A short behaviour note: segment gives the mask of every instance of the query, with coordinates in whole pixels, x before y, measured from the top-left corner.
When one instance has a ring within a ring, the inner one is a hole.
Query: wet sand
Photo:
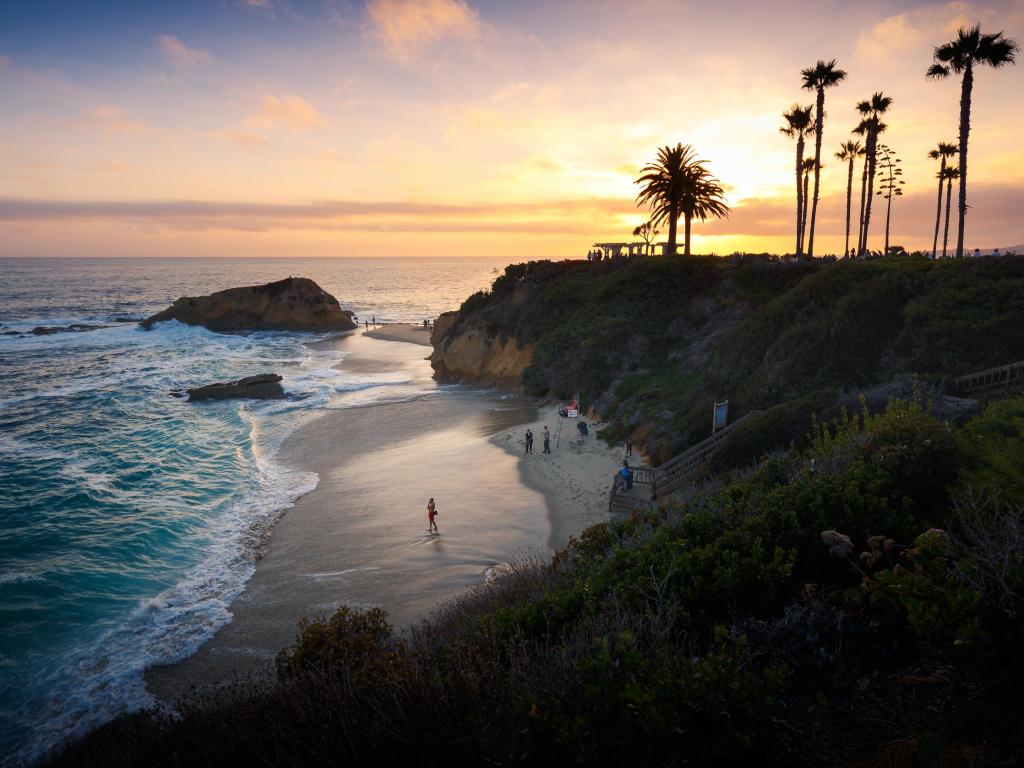
[[[550,537],[547,545],[552,550],[562,549],[571,538],[587,527],[609,520],[609,495],[614,475],[622,466],[624,446],[608,446],[595,435],[602,424],[588,420],[589,434],[583,438],[577,429],[578,419],[563,419],[560,435],[556,438],[559,418],[557,405],[541,407],[537,419],[503,431],[491,438],[491,443],[516,456],[524,485],[544,494],[549,512]],[[551,454],[543,454],[543,429],[546,424],[551,433]],[[525,454],[525,431],[531,429],[534,435],[533,453]],[[630,466],[641,466],[645,463],[638,457],[630,457]]]
[[[427,616],[442,601],[483,580],[488,569],[516,557],[548,552],[549,520],[543,496],[521,485],[516,459],[488,440],[497,432],[535,418],[536,410],[519,399],[458,387],[442,387],[432,384],[430,368],[417,345],[369,339],[358,333],[333,341],[348,354],[339,367],[365,371],[402,369],[427,389],[419,400],[330,411],[297,430],[281,449],[286,463],[319,473],[319,486],[297,502],[276,524],[252,579],[231,608],[234,618],[194,655],[177,664],[151,668],[146,675],[151,692],[170,702],[193,686],[205,686],[268,667],[279,649],[291,643],[300,617],[332,612],[342,604],[362,608],[383,606],[397,628]],[[428,537],[425,504],[432,495],[437,501],[440,537]]]
[[[431,347],[430,339],[431,329],[415,324],[387,324],[379,325],[372,329],[364,331],[365,335],[375,339],[406,342]]]

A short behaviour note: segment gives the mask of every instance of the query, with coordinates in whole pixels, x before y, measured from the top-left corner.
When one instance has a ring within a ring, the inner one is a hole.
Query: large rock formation
[[[196,401],[214,399],[243,398],[274,399],[284,398],[285,394],[281,385],[282,376],[274,374],[259,374],[230,382],[216,383],[186,390],[190,401]],[[174,396],[181,396],[181,392],[174,392]]]
[[[472,321],[457,323],[457,313],[449,312],[437,317],[431,337],[431,343],[435,349],[429,358],[437,376],[440,380],[491,385],[520,385],[523,370],[532,362],[534,348],[530,345],[520,348],[512,338],[502,339],[489,333],[485,327]]]
[[[270,330],[315,331],[339,331],[350,330],[356,327],[351,318],[352,313],[341,309],[337,300],[310,279],[289,277],[266,285],[228,289],[201,297],[181,297],[171,307],[144,320],[141,325],[148,330],[156,323],[171,319],[191,325],[200,325],[215,331]]]

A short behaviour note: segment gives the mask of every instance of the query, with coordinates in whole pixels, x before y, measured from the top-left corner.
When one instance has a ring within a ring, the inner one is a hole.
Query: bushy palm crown
[[[1014,63],[1018,47],[1015,41],[1006,38],[1002,32],[991,34],[982,34],[978,25],[968,29],[960,28],[955,39],[935,48],[934,55],[935,62],[927,70],[927,76],[935,78],[943,78],[953,73],[961,73],[976,64],[982,64],[997,68]]]
[[[836,68],[836,59],[827,62],[819,60],[814,67],[804,69],[800,72],[803,79],[803,88],[809,90],[817,90],[821,88],[827,88],[837,84],[847,76],[846,71]]]
[[[791,138],[801,135],[809,135],[813,133],[814,129],[814,122],[812,118],[813,107],[810,105],[802,107],[798,104],[794,104],[789,111],[782,113],[787,124],[779,129],[782,133]]]
[[[848,141],[840,145],[840,151],[835,153],[835,157],[841,161],[848,161],[865,154],[865,150],[859,141]]]
[[[657,226],[684,212],[703,220],[712,215],[721,217],[728,215],[728,208],[723,201],[724,192],[716,180],[704,166],[705,161],[698,158],[691,145],[677,144],[675,148],[666,146],[659,149],[656,161],[645,166],[635,183],[644,185],[636,199],[638,205],[647,205],[652,209],[651,224]]]
[[[891,97],[885,96],[880,92],[876,92],[870,99],[858,103],[857,110],[863,115],[876,118],[880,115],[886,112],[891,105],[893,100]]]
[[[938,159],[942,157],[950,158],[956,155],[958,151],[957,145],[952,143],[940,142],[936,149],[931,150],[928,154],[928,157],[932,159]]]

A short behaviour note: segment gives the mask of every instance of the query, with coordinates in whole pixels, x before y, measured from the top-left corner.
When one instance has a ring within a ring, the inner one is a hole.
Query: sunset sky
[[[938,141],[957,139],[959,79],[933,82],[923,77],[935,46],[972,22],[1024,41],[1024,0],[981,2],[780,2],[405,0],[217,0],[171,3],[57,2],[6,3],[0,30],[0,256],[244,256],[495,255],[513,258],[581,256],[595,240],[625,240],[646,215],[634,206],[638,170],[662,144],[692,143],[726,187],[733,214],[728,221],[694,225],[696,252],[792,251],[793,143],[779,133],[782,111],[795,102],[812,103],[814,94],[800,90],[800,68],[834,56],[849,78],[828,94],[818,241],[829,251],[843,248],[846,168],[832,156],[858,119],[853,105],[879,89],[894,98],[884,139],[904,161],[907,196],[895,204],[893,241],[909,248],[930,247],[935,206],[935,163],[925,157]],[[1024,244],[1024,66],[980,71],[974,91],[967,248]],[[876,214],[872,247],[881,248],[882,217]]]

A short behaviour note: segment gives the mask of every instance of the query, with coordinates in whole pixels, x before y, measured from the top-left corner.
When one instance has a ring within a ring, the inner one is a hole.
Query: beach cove
[[[567,420],[560,444],[549,457],[541,453],[540,435],[545,422],[554,431],[557,415],[553,406],[538,408],[513,394],[456,385],[437,385],[425,356],[426,333],[411,326],[386,326],[313,343],[318,352],[333,350],[343,356],[343,370],[362,375],[388,375],[422,389],[422,395],[398,402],[332,409],[298,429],[281,447],[278,458],[283,464],[319,475],[318,486],[298,500],[276,523],[263,546],[253,577],[229,609],[233,618],[193,655],[175,664],[149,668],[147,687],[161,700],[171,703],[189,690],[268,670],[279,650],[293,642],[299,619],[333,612],[343,604],[356,609],[383,608],[396,628],[410,627],[468,587],[484,582],[492,571],[515,559],[545,558],[588,525],[607,520],[607,490],[622,453],[603,445],[593,433],[583,441]],[[440,537],[426,536],[426,500],[436,498]],[[528,427],[538,436],[534,454],[523,456],[522,437]]]

